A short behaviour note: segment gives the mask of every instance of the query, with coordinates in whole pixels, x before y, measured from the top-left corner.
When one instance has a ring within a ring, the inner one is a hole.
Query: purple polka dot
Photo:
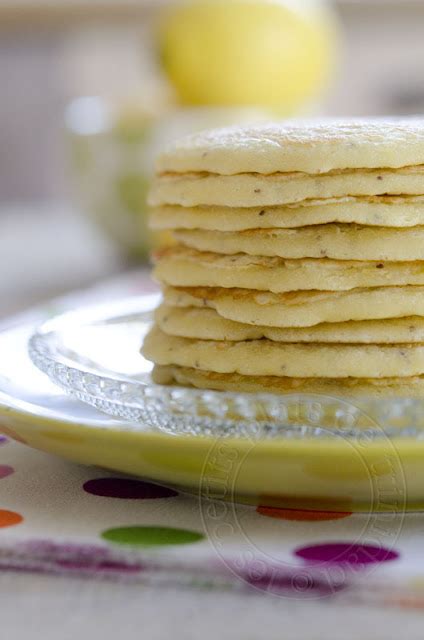
[[[277,570],[273,571],[271,570],[261,575],[257,576],[248,574],[244,577],[250,585],[260,590],[277,593],[283,593],[297,597],[305,597],[331,595],[343,589],[346,585],[334,582],[324,576],[321,580],[318,576],[310,575],[299,571],[296,573],[283,573]]]
[[[83,486],[84,490],[88,493],[98,496],[125,499],[154,499],[178,496],[177,492],[169,488],[138,480],[112,477],[88,480]]]
[[[137,573],[143,569],[142,565],[138,564],[126,564],[121,562],[105,561],[95,563],[89,562],[70,560],[58,560],[56,563],[57,566],[62,568],[77,571],[112,572]]]
[[[14,473],[14,468],[8,465],[0,465],[0,479],[4,478]]]
[[[9,441],[7,437],[3,435],[0,435],[0,446],[8,443]]]
[[[314,563],[324,562],[333,564],[354,565],[361,565],[377,563],[393,560],[399,557],[399,553],[384,547],[369,545],[364,545],[353,543],[322,543],[298,548],[294,554],[309,562]]]

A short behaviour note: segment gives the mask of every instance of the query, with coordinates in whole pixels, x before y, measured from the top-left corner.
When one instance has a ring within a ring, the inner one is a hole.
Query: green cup
[[[128,258],[141,262],[146,261],[152,249],[159,244],[165,244],[171,241],[169,234],[153,234],[148,227],[147,193],[154,170],[154,159],[163,147],[179,137],[205,129],[235,124],[265,121],[271,115],[260,108],[211,108],[177,109],[155,114],[136,103],[128,107],[128,103],[110,103],[98,97],[82,97],[71,102],[66,113],[66,124],[70,146],[72,168],[78,201],[84,213],[90,216]]]

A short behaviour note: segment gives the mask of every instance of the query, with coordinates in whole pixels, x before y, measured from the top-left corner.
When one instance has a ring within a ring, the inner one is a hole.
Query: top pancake
[[[384,119],[328,122],[299,122],[277,123],[244,127],[234,127],[195,134],[169,146],[159,157],[157,163],[157,173],[170,173],[205,172],[224,175],[247,173],[271,174],[281,172],[303,172],[312,174],[323,173],[338,169],[379,168],[396,168],[424,164],[424,119],[382,120]]]

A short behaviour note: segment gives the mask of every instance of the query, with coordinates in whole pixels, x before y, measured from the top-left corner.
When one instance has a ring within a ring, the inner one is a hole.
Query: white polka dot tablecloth
[[[200,498],[140,479],[89,466],[82,466],[30,448],[2,436],[0,440],[0,571],[79,578],[158,588],[183,588],[192,592],[236,593],[247,598],[271,597],[294,601],[332,602],[352,606],[387,607],[416,612],[424,608],[424,513],[399,514],[388,510],[370,518],[370,514],[337,513],[245,505],[217,506],[230,509],[238,528],[232,527],[232,519],[222,521],[209,505],[207,523]],[[140,276],[135,274],[87,295],[97,300],[126,295],[139,288]]]
[[[395,541],[390,536],[390,518],[380,517],[381,530],[387,529],[387,545],[373,543],[363,533],[369,520],[368,514],[335,513],[237,505],[236,514],[242,535],[226,544],[226,530],[219,541],[202,518],[199,499],[153,483],[87,466],[78,465],[32,449],[3,437],[0,446],[0,569],[85,577],[160,586],[165,584],[194,589],[208,589],[244,592],[250,596],[267,594],[288,598],[316,600],[332,598],[337,601],[419,608],[424,607],[424,553],[422,547],[424,514],[409,514],[404,518]]]

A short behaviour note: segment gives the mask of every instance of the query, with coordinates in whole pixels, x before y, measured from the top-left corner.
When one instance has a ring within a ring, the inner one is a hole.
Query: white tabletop
[[[303,602],[271,596],[249,596],[233,593],[150,588],[133,585],[44,576],[3,573],[0,579],[2,637],[14,640],[74,640],[78,638],[90,640],[115,640],[119,637],[128,640],[145,638],[149,640],[209,640],[224,639],[257,640],[262,637],[268,640],[367,640],[388,640],[402,638],[421,640],[424,620],[423,614],[413,610],[406,612],[371,609],[365,606],[345,606],[330,602]]]

